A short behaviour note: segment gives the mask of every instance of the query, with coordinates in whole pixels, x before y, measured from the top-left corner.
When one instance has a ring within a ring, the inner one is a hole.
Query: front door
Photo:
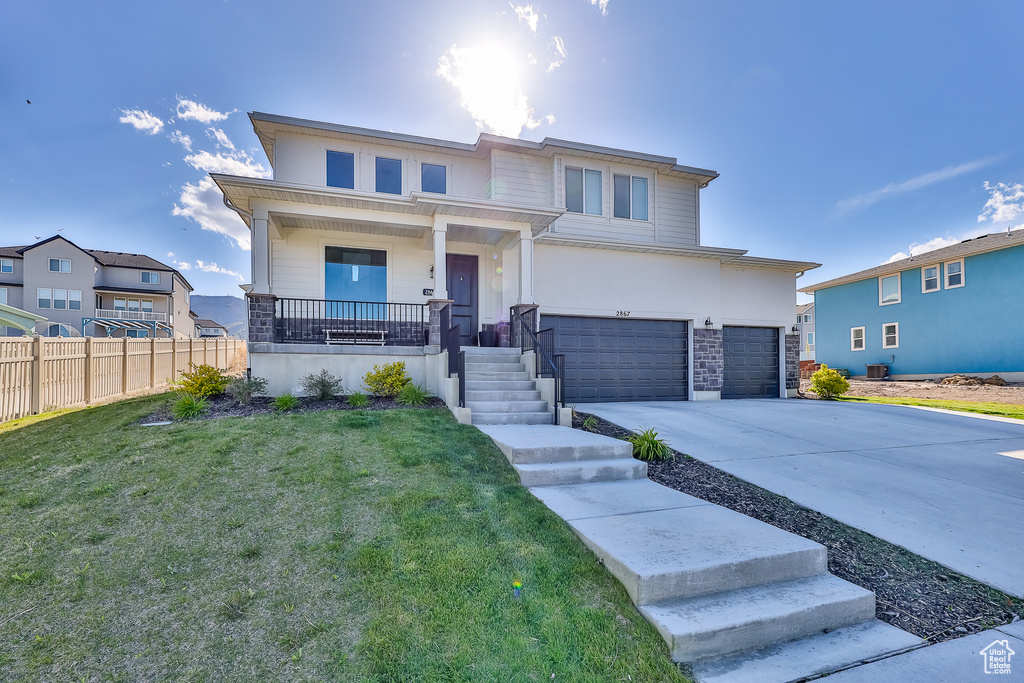
[[[447,254],[447,286],[448,296],[452,301],[452,326],[460,326],[460,346],[471,346],[476,344],[478,325],[478,311],[477,307],[478,295],[477,281],[478,265],[478,257],[474,255]]]

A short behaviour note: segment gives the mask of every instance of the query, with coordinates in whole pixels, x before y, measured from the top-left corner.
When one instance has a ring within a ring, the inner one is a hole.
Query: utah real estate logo
[[[984,657],[984,674],[1003,674],[1007,675],[1011,673],[1011,668],[1010,659],[1015,653],[1009,646],[1008,640],[1004,639],[994,641],[986,647],[980,651],[980,655]]]

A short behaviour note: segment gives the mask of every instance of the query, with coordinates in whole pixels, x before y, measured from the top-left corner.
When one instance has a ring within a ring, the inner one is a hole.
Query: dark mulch
[[[369,396],[369,404],[359,409],[348,404],[343,395],[332,400],[320,401],[304,397],[298,397],[299,405],[295,409],[282,413],[286,414],[330,410],[366,410],[370,411],[398,409],[444,407],[444,401],[437,397],[430,397],[423,406],[410,406],[399,403],[393,398]],[[197,419],[212,419],[277,413],[273,404],[274,399],[270,397],[255,397],[247,404],[241,404],[227,394],[208,398],[209,410],[205,416]],[[171,405],[140,420],[138,424],[167,421],[172,420]]]
[[[674,450],[672,460],[649,463],[648,477],[657,483],[741,513],[824,545],[828,551],[828,569],[834,575],[874,592],[876,596],[876,615],[878,619],[933,642],[949,640],[1013,621],[1024,616],[1024,602],[895,545],[799,505],[786,498],[744,481]],[[593,415],[597,433],[620,438],[632,432]],[[577,412],[573,422],[574,428],[583,429],[583,422],[589,415]]]

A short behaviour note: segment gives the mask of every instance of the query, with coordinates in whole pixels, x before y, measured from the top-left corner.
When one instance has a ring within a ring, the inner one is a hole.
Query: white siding
[[[496,200],[543,206],[547,205],[549,200],[549,161],[544,158],[503,152],[495,150],[492,154],[493,178],[491,183],[492,189],[492,198]]]
[[[679,246],[698,245],[697,226],[697,186],[691,182],[659,175],[657,179],[657,189],[658,193],[655,216],[657,223],[657,242]]]

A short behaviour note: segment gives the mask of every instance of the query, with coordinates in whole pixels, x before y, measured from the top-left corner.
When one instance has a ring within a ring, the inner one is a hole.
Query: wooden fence
[[[93,338],[10,338],[0,337],[0,422],[55,409],[77,406],[162,390],[189,368],[189,364],[208,364],[223,370],[230,368],[237,354],[246,352],[245,341],[229,338],[177,339]]]

